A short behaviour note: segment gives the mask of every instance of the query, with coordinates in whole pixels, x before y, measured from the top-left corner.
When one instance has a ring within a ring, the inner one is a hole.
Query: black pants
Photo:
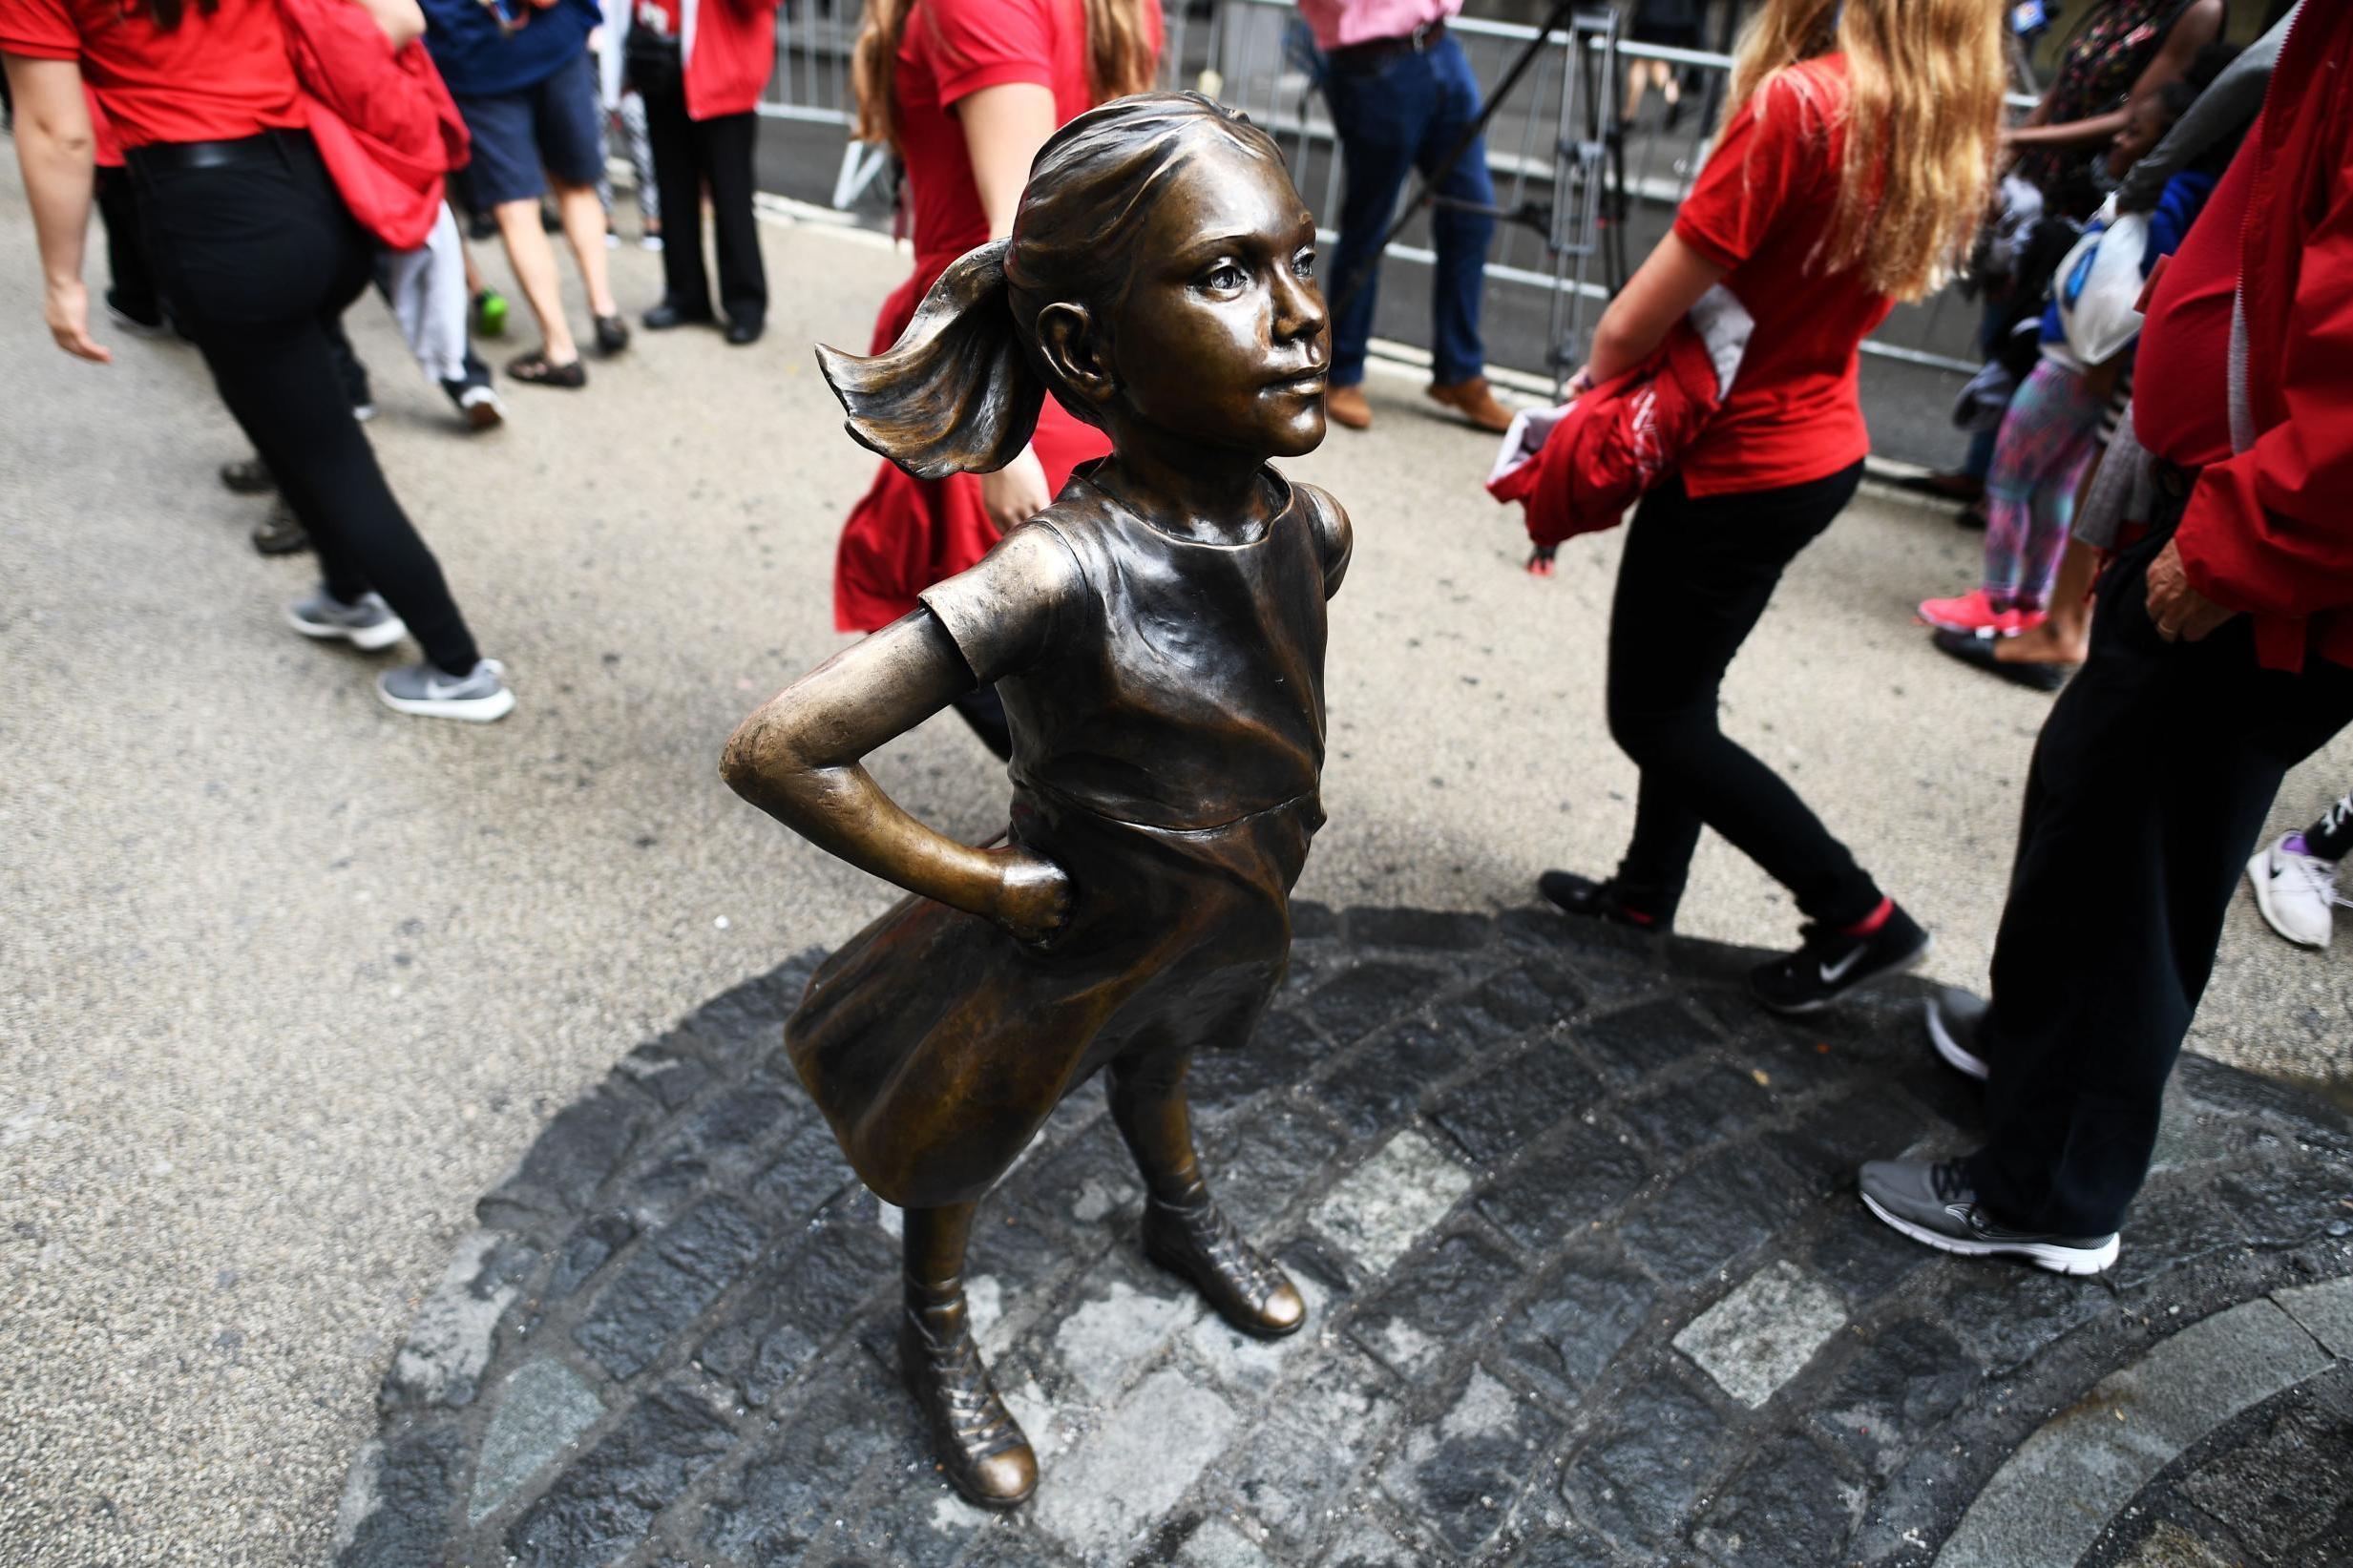
[[[1775,490],[1693,499],[1671,478],[1644,500],[1631,523],[1619,574],[1610,624],[1607,702],[1611,735],[1641,771],[1634,832],[1617,875],[1619,895],[1631,907],[1664,921],[1670,918],[1682,894],[1702,826],[1712,827],[1786,887],[1811,920],[1841,926],[1867,918],[1881,900],[1878,888],[1779,775],[1720,732],[1717,709],[1723,675],[1766,607],[1785,568],[1843,509],[1859,484],[1859,463],[1828,478]]]
[[[476,648],[433,557],[395,500],[351,408],[331,339],[342,311],[369,281],[373,248],[343,204],[305,136],[281,134],[252,139],[234,167],[176,168],[134,155],[136,185],[160,289],[176,319],[195,339],[233,416],[265,462],[316,548],[327,590],[347,603],[374,589],[399,615],[434,664],[454,675],[473,668]]]
[[[1992,1004],[1978,1039],[1988,1067],[1988,1144],[1969,1160],[1970,1179],[1993,1214],[2010,1226],[2084,1238],[2116,1231],[2148,1171],[2167,1081],[2207,982],[2229,902],[2284,774],[2353,721],[2353,670],[2315,659],[2302,675],[2259,668],[2247,617],[2237,617],[2198,643],[2163,641],[2145,610],[2146,568],[2170,534],[2171,520],[2111,567],[2099,589],[2089,659],[2056,701],[2033,752],[2014,874],[1992,959]]]
[[[682,79],[640,87],[645,102],[648,135],[664,221],[662,257],[666,299],[686,315],[710,315],[713,300],[704,262],[701,216],[703,188],[707,181],[711,200],[720,303],[728,322],[752,326],[764,324],[768,296],[753,207],[753,157],[758,116],[751,112],[693,121],[687,115]]]
[[[110,276],[108,302],[124,314],[144,325],[160,326],[163,319],[131,178],[126,168],[100,167],[96,170],[95,198],[105,228]]]

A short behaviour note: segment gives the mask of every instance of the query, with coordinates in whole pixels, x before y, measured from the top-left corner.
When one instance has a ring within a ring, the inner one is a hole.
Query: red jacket
[[[685,0],[683,86],[689,118],[700,120],[752,111],[761,100],[775,62],[778,0]]]
[[[1518,416],[1487,487],[1499,502],[1523,501],[1528,533],[1539,549],[1535,570],[1559,541],[1609,528],[1666,472],[1716,412],[1733,387],[1754,321],[1730,292],[1718,285],[1640,364],[1559,409]]]
[[[471,147],[464,123],[421,40],[395,51],[366,10],[340,0],[281,0],[287,39],[313,139],[343,200],[362,226],[392,250],[411,250],[423,245],[441,211],[447,173],[467,163]]]
[[[2353,666],[2353,5],[2307,5],[2290,31],[2267,94],[2266,108],[2237,156],[2255,162],[2239,257],[2239,289],[2246,327],[2247,385],[2256,438],[2251,447],[2202,470],[2174,537],[2190,581],[2206,597],[2255,617],[2258,657],[2267,668],[2299,669],[2309,652]]]

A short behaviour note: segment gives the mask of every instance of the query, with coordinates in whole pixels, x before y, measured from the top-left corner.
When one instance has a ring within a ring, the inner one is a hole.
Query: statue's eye
[[[1216,264],[1203,278],[1203,283],[1213,291],[1229,292],[1240,289],[1248,281],[1246,271],[1237,263],[1227,260]]]
[[[1304,280],[1313,278],[1317,256],[1313,246],[1302,248],[1292,259],[1292,270],[1295,276]]]

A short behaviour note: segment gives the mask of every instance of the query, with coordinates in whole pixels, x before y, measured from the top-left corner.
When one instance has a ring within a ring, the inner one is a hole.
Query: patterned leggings
[[[1984,587],[1994,609],[2048,609],[2052,581],[2069,537],[2076,493],[2087,464],[2093,453],[2104,402],[2090,391],[2082,375],[2043,358],[2018,389],[2001,425],[1987,486]]]

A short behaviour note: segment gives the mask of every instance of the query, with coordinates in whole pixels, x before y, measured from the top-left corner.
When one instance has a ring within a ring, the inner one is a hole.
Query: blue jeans
[[[1412,169],[1434,172],[1480,113],[1480,89],[1460,45],[1443,35],[1426,53],[1398,52],[1365,70],[1332,69],[1322,85],[1344,157],[1346,178],[1336,247],[1328,286],[1336,300],[1362,265],[1366,276],[1334,325],[1331,384],[1349,387],[1361,382],[1375,313],[1378,259],[1370,252],[1394,216],[1402,186]],[[1437,259],[1433,286],[1434,380],[1443,386],[1480,376],[1485,358],[1479,329],[1483,265],[1495,221],[1485,214],[1439,204],[1430,214]],[[1445,198],[1489,206],[1494,199],[1482,138],[1474,138],[1438,192]]]

